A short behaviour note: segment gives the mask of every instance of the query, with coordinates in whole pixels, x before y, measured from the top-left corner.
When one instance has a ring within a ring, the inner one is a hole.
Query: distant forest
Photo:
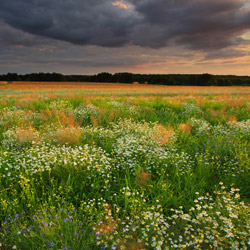
[[[151,84],[169,85],[198,86],[250,86],[250,76],[219,75],[203,74],[142,74],[122,73],[118,73],[112,74],[107,72],[103,72],[95,75],[65,75],[57,73],[34,73],[22,75],[15,73],[9,73],[4,75],[0,75],[0,81],[35,81],[58,82],[95,82],[128,83]]]

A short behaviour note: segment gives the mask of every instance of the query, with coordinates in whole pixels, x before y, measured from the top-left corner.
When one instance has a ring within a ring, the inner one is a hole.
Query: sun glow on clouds
[[[127,9],[131,7],[131,6],[126,4],[120,0],[119,1],[113,2],[112,3],[113,6],[118,6],[120,8]]]

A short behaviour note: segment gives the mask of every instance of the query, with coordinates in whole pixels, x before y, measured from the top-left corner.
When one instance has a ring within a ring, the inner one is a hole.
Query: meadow
[[[119,84],[71,84],[17,83],[0,85],[0,249],[38,250],[43,249],[101,249],[133,250],[146,249],[250,249],[250,87],[177,87]]]

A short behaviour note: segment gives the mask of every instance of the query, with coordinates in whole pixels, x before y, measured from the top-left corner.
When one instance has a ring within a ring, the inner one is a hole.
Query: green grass
[[[120,90],[118,96],[110,96],[108,92],[95,90],[92,97],[75,92],[75,97],[70,97],[61,89],[55,91],[56,95],[52,97],[47,96],[49,90],[38,90],[36,98],[23,96],[23,90],[7,90],[1,92],[0,107],[0,249],[168,249],[248,249],[250,245],[249,237],[250,167],[250,125],[249,96],[225,95],[220,98],[212,93],[178,97],[175,92],[158,94],[133,92],[128,90],[125,94]],[[18,94],[21,98],[14,98]]]

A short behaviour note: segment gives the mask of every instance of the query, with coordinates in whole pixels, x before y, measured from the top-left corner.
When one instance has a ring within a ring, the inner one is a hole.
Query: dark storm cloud
[[[112,5],[112,1],[100,0],[88,0],[90,1],[75,0],[71,1],[67,0],[56,1],[58,0],[45,0],[41,1],[31,0],[13,0],[9,1],[0,1],[0,14],[4,21],[16,28],[30,33],[78,44],[86,45],[90,44],[111,47],[116,46],[120,46],[128,42],[128,38],[134,23],[137,18],[132,15],[130,11],[125,11]]]
[[[237,37],[248,29],[250,29],[250,12],[246,10],[241,10],[244,3],[240,0],[171,0],[167,1],[163,0],[140,0],[138,1],[134,0],[137,11],[143,15],[145,19],[144,26],[145,31],[148,29],[153,30],[157,27],[161,36],[160,45],[170,44],[172,43],[186,45],[193,49],[203,49],[201,50],[216,49],[226,47],[230,45],[236,45],[238,41]],[[150,43],[155,40],[150,39],[145,41]],[[140,45],[140,36],[136,42]]]
[[[183,45],[193,49],[208,50],[222,48],[232,45],[236,45],[241,44],[239,36],[250,29],[250,11],[244,6],[244,0],[129,0],[125,1],[109,0],[39,0],[11,0],[11,1],[0,1],[0,18],[13,27],[28,33],[81,45],[94,45],[108,47],[115,47],[124,46],[129,44],[156,48],[174,45]]]
[[[4,47],[13,46],[26,47],[35,46],[43,44],[52,44],[52,41],[46,38],[39,36],[30,34],[14,28],[7,24],[1,21],[0,22],[0,45],[1,47],[6,46]]]

